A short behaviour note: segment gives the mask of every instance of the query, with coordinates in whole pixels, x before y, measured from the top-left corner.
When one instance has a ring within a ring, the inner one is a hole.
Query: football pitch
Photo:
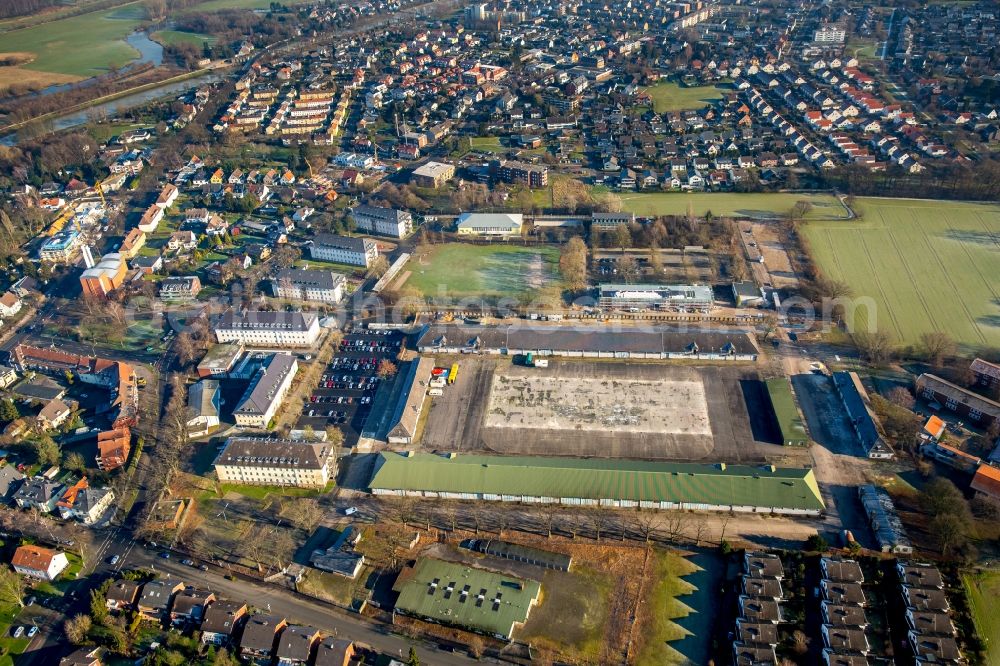
[[[890,332],[899,343],[917,343],[922,333],[944,331],[966,348],[1000,347],[1000,205],[968,202],[859,198],[856,203],[861,219],[853,221],[813,221],[803,227],[812,257],[822,274],[848,283],[855,297],[869,297],[872,308],[857,307],[849,324],[853,330],[877,329]]]
[[[512,297],[517,298],[537,292],[558,283],[558,249],[550,247],[530,247],[510,245],[474,245],[458,243],[447,243],[430,247],[426,253],[415,255],[407,267],[411,274],[403,286],[408,289],[414,289],[427,298]]]

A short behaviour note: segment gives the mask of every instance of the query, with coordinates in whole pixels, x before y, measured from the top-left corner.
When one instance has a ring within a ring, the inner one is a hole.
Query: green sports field
[[[847,219],[847,211],[834,196],[827,194],[767,193],[647,192],[634,193],[624,193],[620,195],[624,210],[643,216],[666,215],[685,215],[690,205],[697,217],[710,212],[717,216],[745,217],[759,219],[771,219],[783,217],[800,201],[808,201],[812,207],[805,219]]]
[[[869,297],[874,312],[858,307],[850,324],[856,329],[871,327],[890,332],[901,343],[916,343],[925,332],[944,331],[967,348],[1000,347],[1000,205],[959,202],[862,198],[857,201],[860,220],[845,222],[811,222],[804,227],[812,256],[821,272],[833,279],[845,281],[852,287],[855,297]]]
[[[979,635],[986,646],[986,656],[984,664],[988,666],[1000,666],[1000,614],[996,613],[995,601],[1000,593],[1000,573],[993,572],[989,573],[984,572],[976,574],[969,573],[963,574],[962,579],[967,593],[972,615]]]
[[[127,64],[138,57],[138,51],[124,41],[146,16],[142,5],[130,5],[109,10],[93,12],[19,30],[4,33],[0,42],[0,53],[12,52],[32,54],[33,60],[21,68],[82,77],[94,76],[106,72],[110,65],[118,67]]]
[[[659,113],[701,108],[721,98],[724,90],[716,86],[699,86],[685,87],[669,81],[662,81],[645,89],[652,99],[654,110]]]
[[[550,287],[558,282],[558,250],[550,247],[528,247],[509,245],[473,245],[456,243],[432,246],[424,256],[414,256],[404,270],[411,273],[404,286],[408,289],[414,289],[429,298],[508,297],[517,298]]]

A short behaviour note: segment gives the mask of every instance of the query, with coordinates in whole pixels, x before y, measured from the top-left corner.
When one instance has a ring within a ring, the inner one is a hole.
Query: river
[[[123,112],[146,104],[152,101],[173,96],[198,86],[219,81],[221,77],[216,73],[207,73],[200,76],[167,84],[98,104],[85,109],[47,120],[46,123],[52,131],[60,131],[86,124],[97,118],[111,118]],[[0,145],[12,146],[18,144],[17,132],[0,137]]]

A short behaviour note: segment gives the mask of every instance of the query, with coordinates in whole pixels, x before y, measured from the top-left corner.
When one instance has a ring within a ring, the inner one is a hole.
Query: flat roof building
[[[81,274],[80,281],[84,296],[104,298],[113,291],[121,287],[124,282],[128,267],[120,253],[110,253],[105,255],[97,265],[87,269]]]
[[[645,309],[687,312],[705,312],[714,308],[714,295],[711,287],[707,285],[622,284],[605,283],[598,286],[600,306],[607,309]]]
[[[539,582],[431,558],[422,558],[411,568],[403,571],[393,588],[399,595],[395,609],[397,613],[402,613],[420,619],[470,630],[507,640],[512,637],[516,629],[526,622],[532,609],[539,601],[541,586]]]
[[[424,453],[401,454],[382,452],[376,462],[370,485],[373,494],[457,499],[594,506],[637,507],[660,509],[691,509],[805,515],[817,515],[823,511],[824,504],[812,469],[696,464],[679,464],[632,461],[538,457],[517,457],[453,454],[447,457]]]
[[[408,388],[405,395],[401,395],[396,405],[392,420],[392,424],[387,435],[388,442],[395,444],[410,444],[416,435],[417,425],[426,398],[426,394],[434,364],[434,358],[428,357],[421,357],[407,365],[404,380]]]
[[[433,188],[438,188],[455,176],[455,167],[453,164],[430,161],[414,170],[411,177],[411,182],[418,187]]]
[[[245,345],[241,342],[235,342],[216,344],[209,349],[197,366],[198,377],[224,377],[233,369],[245,350]]]

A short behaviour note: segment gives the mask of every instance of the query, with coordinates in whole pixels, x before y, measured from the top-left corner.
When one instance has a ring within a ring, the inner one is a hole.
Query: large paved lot
[[[372,407],[376,393],[382,381],[377,375],[377,367],[380,360],[387,359],[394,360],[402,343],[403,334],[393,331],[377,331],[359,330],[345,336],[338,351],[326,369],[319,384],[314,390],[297,425],[300,429],[308,425],[318,432],[330,425],[336,425],[344,432],[344,445],[351,446],[357,441]]]
[[[564,360],[552,359],[548,369],[514,366],[508,358],[499,359],[467,356],[457,359],[460,365],[458,381],[432,402],[419,444],[426,450],[453,451],[486,451],[509,454],[588,456],[697,461],[758,462],[780,460],[790,462],[801,453],[755,438],[740,380],[757,379],[756,368],[749,366],[704,366]]]

